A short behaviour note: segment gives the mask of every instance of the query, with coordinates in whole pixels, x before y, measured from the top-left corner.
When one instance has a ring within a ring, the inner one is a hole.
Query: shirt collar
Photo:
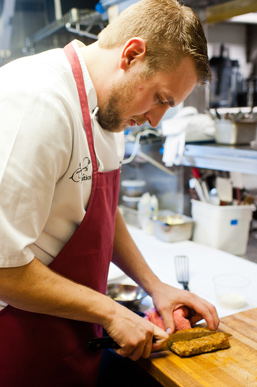
[[[88,103],[90,114],[94,111],[97,106],[97,95],[94,86],[87,69],[86,64],[84,60],[81,52],[80,47],[83,47],[84,45],[83,43],[77,40],[73,40],[72,43],[78,57],[81,67],[85,85],[86,92],[87,94]]]

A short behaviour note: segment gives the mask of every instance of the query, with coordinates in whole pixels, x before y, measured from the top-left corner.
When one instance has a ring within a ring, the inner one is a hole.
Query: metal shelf
[[[183,157],[181,165],[194,167],[224,171],[232,171],[249,174],[257,175],[257,146],[246,146],[221,145],[214,142],[208,143],[186,143]],[[139,155],[141,145],[144,153],[148,154],[152,148],[154,143],[158,144],[158,148],[161,148],[165,138],[160,137],[154,138],[146,140],[142,140],[137,150],[137,155]],[[132,141],[125,142],[127,158],[133,151],[136,144]]]
[[[186,166],[196,166],[194,167],[226,171],[234,171],[244,173],[257,175],[257,149],[249,146],[225,146],[217,144],[207,144],[203,145],[197,144],[186,144],[182,164]]]
[[[82,10],[76,8],[72,8],[72,9],[61,17],[61,18],[50,23],[36,32],[31,36],[27,38],[26,44],[28,48],[33,46],[36,43],[65,27],[68,31],[76,33],[80,35],[84,35],[92,38],[97,39],[97,35],[90,34],[90,30],[93,26],[97,25],[102,28],[106,22],[102,20],[103,15],[93,10],[84,9]],[[82,26],[87,28],[84,32],[81,28]]]

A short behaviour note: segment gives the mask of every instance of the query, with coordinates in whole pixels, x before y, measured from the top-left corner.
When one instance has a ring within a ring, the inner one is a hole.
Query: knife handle
[[[101,349],[117,349],[121,347],[109,336],[105,336],[98,338],[90,339],[87,344],[87,348],[92,351],[95,351]]]
[[[87,344],[87,348],[92,351],[95,351],[101,349],[117,349],[121,347],[109,336],[105,336],[98,338],[90,339]],[[153,343],[157,340],[155,339],[157,338],[153,337]]]
[[[95,351],[99,349],[116,349],[120,348],[120,347],[109,335],[98,338],[90,339],[87,344],[87,348],[92,351]],[[132,311],[141,317],[144,317],[145,315],[143,312],[134,310]]]

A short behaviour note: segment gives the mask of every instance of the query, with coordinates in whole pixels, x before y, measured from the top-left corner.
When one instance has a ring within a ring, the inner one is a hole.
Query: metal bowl
[[[109,284],[107,288],[107,295],[114,300],[130,309],[137,309],[142,301],[147,295],[143,289],[141,287],[134,285],[119,284],[115,283],[117,284]]]

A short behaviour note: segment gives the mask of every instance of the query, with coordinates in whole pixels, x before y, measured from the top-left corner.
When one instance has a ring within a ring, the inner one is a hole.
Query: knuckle
[[[133,361],[135,361],[139,360],[140,356],[134,354],[128,357]]]
[[[216,309],[214,305],[211,304],[210,309],[212,313],[216,313]]]

